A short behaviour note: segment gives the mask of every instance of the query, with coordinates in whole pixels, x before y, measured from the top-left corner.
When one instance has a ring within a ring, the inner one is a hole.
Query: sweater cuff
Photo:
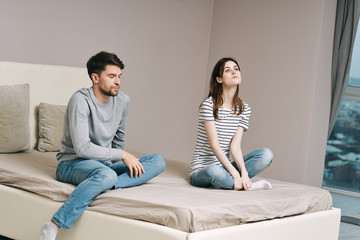
[[[122,149],[112,149],[111,158],[110,160],[113,161],[122,161],[123,151]]]

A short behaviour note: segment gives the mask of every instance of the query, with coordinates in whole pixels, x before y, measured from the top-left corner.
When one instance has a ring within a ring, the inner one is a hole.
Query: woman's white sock
[[[55,240],[56,238],[57,233],[59,229],[59,228],[49,221],[47,221],[42,227],[41,229],[40,240]]]
[[[266,189],[268,190],[272,188],[272,186],[269,181],[263,180],[258,180],[260,181],[253,182],[251,188],[247,189],[249,190],[253,190]]]

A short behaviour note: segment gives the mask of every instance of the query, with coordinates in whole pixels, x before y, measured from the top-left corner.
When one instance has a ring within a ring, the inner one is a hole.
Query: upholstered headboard
[[[36,144],[38,133],[37,121],[38,119],[38,107],[41,102],[58,105],[66,105],[72,94],[77,90],[84,87],[90,87],[92,84],[87,74],[86,68],[77,67],[61,66],[37,64],[22,63],[14,62],[0,61],[0,85],[12,85],[28,83],[30,86],[30,146],[33,148]]]

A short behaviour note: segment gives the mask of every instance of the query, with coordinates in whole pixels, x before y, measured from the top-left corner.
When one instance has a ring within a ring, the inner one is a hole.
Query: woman
[[[244,156],[241,149],[241,142],[244,131],[248,130],[249,119],[251,111],[250,107],[238,97],[239,85],[241,82],[241,73],[237,61],[231,58],[223,58],[218,61],[213,70],[210,81],[210,88],[208,97],[202,103],[199,110],[198,132],[196,148],[192,160],[190,175],[190,181],[192,185],[199,187],[211,187],[223,189],[245,190],[264,189],[271,189],[270,183],[263,180],[252,183],[251,178],[259,173],[263,170],[272,162],[273,156],[272,152],[267,148],[256,150]]]

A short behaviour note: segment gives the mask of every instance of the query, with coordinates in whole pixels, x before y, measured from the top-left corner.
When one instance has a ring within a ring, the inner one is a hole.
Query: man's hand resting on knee
[[[145,173],[145,171],[142,165],[139,160],[139,158],[137,158],[133,155],[125,151],[123,151],[123,155],[122,160],[129,169],[131,179],[134,175],[136,179],[139,175],[140,178],[142,173]]]

